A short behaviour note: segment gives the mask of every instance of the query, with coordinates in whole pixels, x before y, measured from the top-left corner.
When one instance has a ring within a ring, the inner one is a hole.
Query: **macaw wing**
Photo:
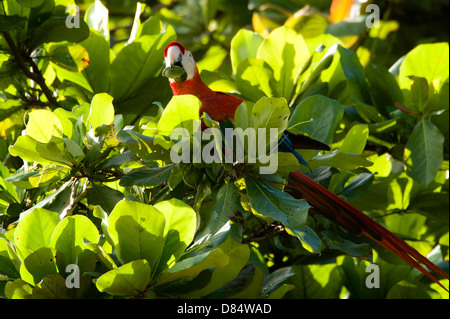
[[[208,114],[213,120],[217,121],[221,121],[227,118],[234,119],[234,115],[237,108],[243,101],[243,100],[235,96],[220,92],[214,92],[215,94],[211,96],[201,99],[202,103],[200,110],[201,113],[204,112]]]

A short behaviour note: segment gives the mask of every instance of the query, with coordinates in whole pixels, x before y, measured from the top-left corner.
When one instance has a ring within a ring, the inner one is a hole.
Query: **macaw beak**
[[[176,82],[184,82],[187,78],[187,73],[182,63],[183,56],[182,55],[178,48],[174,48],[174,50],[170,50],[171,48],[168,49],[167,56],[165,59],[165,67],[163,71],[162,70],[162,75],[168,78],[172,79]]]

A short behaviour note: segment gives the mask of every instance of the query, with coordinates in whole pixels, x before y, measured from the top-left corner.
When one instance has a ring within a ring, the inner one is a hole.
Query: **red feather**
[[[173,41],[175,42],[172,42],[165,48],[164,53],[164,57],[167,57],[167,50],[172,46],[177,46],[179,47],[182,54],[184,55],[185,51],[186,51],[185,47],[181,44],[177,42]]]
[[[178,95],[189,94],[194,95],[200,99],[202,103],[202,106],[200,110],[201,115],[205,111],[214,121],[221,121],[227,118],[234,119],[234,115],[237,108],[243,101],[243,100],[235,96],[219,92],[214,91],[204,84],[199,75],[197,67],[196,66],[194,75],[192,79],[181,82],[171,82],[170,84],[174,95]]]
[[[409,264],[420,271],[435,282],[448,291],[438,280],[423,267],[418,263],[421,262],[431,270],[444,278],[449,279],[449,276],[442,270],[401,239],[357,209],[324,187],[310,179],[305,175],[298,171],[294,171],[290,173],[290,180],[285,190],[296,197],[302,197],[326,217],[338,224],[349,231],[357,235],[364,234],[404,260]],[[201,113],[205,112],[213,119],[217,121],[222,121],[227,118],[234,119],[234,113],[243,100],[235,96],[213,91],[202,82],[196,66],[193,79],[182,82],[170,82],[174,95],[191,94],[197,96],[202,102]],[[168,45],[176,45],[180,46],[184,49],[182,45],[176,42]],[[311,143],[308,142],[306,149]],[[303,139],[300,144],[304,144]]]
[[[318,210],[325,216],[349,231],[357,235],[363,234],[398,256],[412,266],[420,271],[447,291],[448,291],[438,280],[423,267],[419,263],[423,263],[429,269],[444,278],[449,279],[449,275],[430,261],[407,243],[354,207],[324,187],[298,171],[293,171],[289,174],[290,178],[286,190],[294,196],[303,198],[311,205]]]

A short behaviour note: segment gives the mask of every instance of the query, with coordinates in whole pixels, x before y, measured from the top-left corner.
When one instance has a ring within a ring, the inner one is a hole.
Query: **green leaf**
[[[78,44],[71,45],[63,44],[56,44],[51,46],[49,51],[50,61],[63,68],[70,71],[75,72],[79,72],[83,70],[90,64],[89,55],[87,51],[82,45]]]
[[[292,267],[297,275],[290,277],[288,283],[292,284],[297,288],[288,292],[286,296],[288,298],[305,299],[334,299],[338,298],[342,287],[341,279],[336,264],[322,264],[318,265],[296,265]]]
[[[252,59],[246,59],[241,62],[237,68],[236,73],[235,80],[237,87],[241,93],[251,101],[257,101],[264,96],[271,97],[275,96],[270,83],[273,76],[273,71],[264,60],[251,58]]]
[[[295,134],[305,133],[314,139],[329,145],[333,141],[334,133],[344,113],[341,105],[336,101],[321,95],[317,95],[308,98],[303,101],[296,107],[289,120],[288,126],[287,130]]]
[[[427,81],[425,78],[419,77],[414,76],[412,80],[411,91],[411,93],[412,99],[415,104],[415,105],[420,112],[424,112],[425,109],[429,98],[429,86]]]
[[[271,155],[275,157],[278,157],[277,162],[274,161],[274,163],[277,163],[277,168],[276,172],[282,177],[284,177],[288,175],[290,171],[296,170],[300,168],[300,164],[298,160],[293,153],[278,152]],[[270,164],[270,159],[269,162]]]
[[[388,299],[441,299],[440,294],[431,288],[427,285],[413,280],[402,280],[396,284],[390,289],[388,295],[385,297]]]
[[[114,208],[117,203],[125,197],[124,194],[115,189],[109,187],[98,183],[93,182],[89,184],[92,186],[87,189],[87,198],[89,205],[100,205],[106,212],[110,213]]]
[[[287,279],[291,277],[295,274],[294,270],[290,267],[285,267],[277,270],[273,272],[269,275],[264,278],[263,287],[261,291],[260,298],[266,298],[268,297],[281,286],[285,283]]]
[[[282,26],[272,31],[268,37],[263,42],[260,46],[257,53],[257,59],[263,59],[272,68],[274,76],[274,87],[278,96],[281,96],[290,101],[293,91],[295,78],[301,68],[310,56],[309,51],[302,36],[297,34],[295,31],[286,26]]]
[[[63,130],[61,122],[57,116],[53,112],[46,110],[35,110],[28,114],[29,118],[27,123],[26,134],[39,142],[48,143],[53,136],[59,137],[63,137]]]
[[[99,93],[94,96],[91,102],[91,106],[90,111],[88,118],[86,122],[87,126],[95,129],[96,128],[102,125],[109,125],[113,123],[114,117],[114,107],[112,103],[113,99],[111,96],[106,93]]]
[[[17,226],[14,232],[14,244],[18,253],[22,260],[23,260],[33,252],[42,247],[48,247],[52,233],[59,221],[59,214],[42,208],[37,208],[22,219]]]
[[[336,150],[328,154],[320,155],[314,157],[308,164],[312,170],[322,166],[331,166],[345,170],[350,171],[360,167],[366,167],[374,165],[369,161],[361,154],[351,154],[340,152]]]
[[[263,97],[255,103],[253,107],[251,116],[253,125],[253,128],[257,129],[262,128],[268,131],[272,128],[278,129],[278,139],[280,138],[286,128],[288,124],[288,120],[290,113],[286,100],[283,98],[271,98]],[[266,132],[266,141],[269,141],[269,132]]]
[[[351,100],[352,101],[356,100],[369,105],[373,103],[369,92],[369,88],[365,78],[365,74],[364,69],[361,64],[356,53],[339,45],[338,50],[340,54],[340,61],[342,69],[347,79],[348,83],[348,87]]]
[[[208,295],[229,283],[235,279],[246,264],[248,263],[250,255],[250,250],[248,246],[239,243],[234,240],[232,236],[228,236],[226,240],[218,246],[216,251],[211,252],[204,262],[196,266],[192,267],[191,271],[197,268],[196,273],[201,269],[216,267],[209,284],[202,289],[196,291],[189,294],[188,296],[194,298],[199,298]]]
[[[33,285],[37,284],[47,275],[56,274],[65,270],[65,266],[67,265],[67,260],[65,255],[57,250],[46,247],[43,247],[38,249],[24,259],[24,260],[20,267],[20,274],[22,279],[27,282]]]
[[[93,4],[91,4],[87,10],[84,18],[89,27],[99,32],[106,41],[109,41],[109,27],[108,23],[109,21],[108,16],[109,12],[107,8],[103,5],[101,1],[96,0]]]
[[[27,21],[26,17],[22,17],[18,15],[8,15],[0,14],[0,31],[12,32],[20,29],[23,28]]]
[[[64,253],[70,263],[76,263],[78,255],[86,248],[84,244],[83,239],[85,238],[91,242],[98,242],[99,238],[99,233],[96,227],[90,219],[82,215],[75,215],[73,216],[68,216],[62,219],[56,226],[51,237],[50,246]]]
[[[149,263],[151,268],[154,269],[163,251],[165,239],[164,237],[165,217],[163,213],[151,206],[137,202],[132,202],[125,200],[121,200],[108,217],[108,231],[113,244],[121,260],[125,263],[140,259],[146,259]]]
[[[70,167],[74,163],[84,158],[84,154],[81,149],[74,141],[67,139],[63,139],[56,137],[52,137],[49,143],[36,143],[35,148],[39,155],[45,159],[50,161],[54,164],[58,164]]]
[[[32,8],[37,7],[43,4],[44,0],[17,0],[18,3],[23,6]]]
[[[138,157],[142,159],[149,160],[162,160],[167,161],[170,159],[168,153],[165,149],[160,146],[155,144],[155,138],[137,133],[133,131],[129,130],[121,130],[116,136],[119,142],[124,143],[130,150],[134,154]]]
[[[64,136],[70,139],[73,137],[74,133],[74,123],[77,119],[78,117],[75,113],[71,112],[68,111],[62,108],[58,108],[53,111],[54,115],[56,115],[60,121],[63,129],[63,136]]]
[[[190,137],[198,128],[193,126],[193,121],[199,121],[200,117],[199,112],[201,105],[201,101],[196,96],[190,95],[182,95],[180,96],[173,96],[169,103],[166,107],[158,123],[158,134],[169,137],[175,128],[183,128],[187,130],[187,135],[183,137]]]
[[[400,66],[399,83],[401,89],[409,89],[411,85],[410,77],[412,76],[425,78],[429,84],[433,83],[435,90],[439,92],[445,81],[448,81],[449,75],[449,47],[448,43],[434,43],[432,44],[423,44],[418,46],[408,53]]]
[[[139,25],[136,37],[137,38],[144,35],[155,35],[160,33],[163,27],[163,24],[160,18],[156,15],[153,15],[149,17],[149,18]],[[135,23],[141,19],[135,19]],[[142,8],[143,11],[146,8]]]
[[[135,185],[138,186],[156,186],[161,184],[167,180],[172,172],[173,164],[170,164],[163,167],[158,167],[146,169],[139,169],[127,174],[121,178],[120,185],[126,187],[130,187]]]
[[[283,223],[286,227],[295,228],[305,225],[310,206],[304,199],[296,199],[286,193],[276,189],[263,182],[248,176],[245,180],[247,191],[247,195],[252,209],[263,216]]]
[[[301,226],[299,227],[290,227],[286,228],[287,233],[294,236],[298,237],[300,240],[303,248],[312,253],[320,253],[322,250],[322,242],[320,238],[313,229],[308,226]]]
[[[14,264],[10,258],[2,255],[0,255],[0,274],[7,277],[9,281],[10,280],[19,278],[20,276],[16,269]]]
[[[371,94],[378,112],[384,116],[388,116],[389,107],[393,108],[395,105],[395,103],[403,103],[403,95],[397,82],[394,76],[386,69],[382,67],[377,66],[373,64],[369,64],[366,68],[366,76],[371,92]]]
[[[88,67],[87,67],[81,72],[91,88],[93,93],[97,93],[108,92],[109,88],[110,51],[109,44],[98,32],[91,30],[89,37],[79,43],[88,51],[90,62]]]
[[[244,211],[240,203],[240,194],[238,189],[232,182],[228,182],[223,184],[217,193],[213,197],[213,201],[211,205],[207,207],[206,211],[202,213],[202,219],[203,223],[196,235],[196,242],[200,243],[205,241],[218,232],[225,224],[229,222],[230,218],[233,217],[236,212],[242,212]]]
[[[341,152],[351,154],[360,154],[363,152],[366,145],[369,134],[369,130],[367,125],[354,125],[348,132],[339,150]]]
[[[426,186],[435,179],[436,174],[441,166],[443,161],[443,149],[444,137],[436,127],[430,120],[425,118],[418,123],[411,134],[406,145],[405,154],[405,161],[408,175],[421,184]]]
[[[222,299],[229,298],[241,292],[249,286],[252,282],[255,276],[256,269],[255,265],[251,264],[246,264],[248,265],[244,266],[234,280],[228,283],[219,289],[206,296],[205,298],[210,299]]]
[[[53,64],[57,77],[61,82],[65,80],[75,83],[88,91],[88,92],[97,93],[107,92],[109,88],[110,49],[108,43],[96,30],[90,30],[89,37],[79,43],[87,51],[89,58],[89,65],[80,72],[72,72]],[[81,96],[82,93],[76,94]]]
[[[288,284],[284,284],[282,285],[268,296],[268,299],[282,299],[286,293],[296,288],[294,285]]]
[[[197,228],[197,218],[196,213],[191,207],[180,200],[174,198],[169,200],[160,202],[153,206],[165,215],[164,239],[164,249],[158,263],[158,265],[154,271],[153,277],[157,275],[167,267],[171,266],[173,262],[177,260],[183,253],[193,239]]]
[[[101,292],[105,292],[111,295],[128,296],[134,296],[143,292],[150,281],[151,268],[147,260],[143,259],[139,259],[128,263],[116,269],[111,270],[99,277],[96,282],[97,289]]]
[[[86,248],[95,253],[101,261],[105,264],[107,268],[111,270],[112,269],[117,268],[116,264],[109,254],[107,254],[101,246],[97,244],[89,242],[86,240],[84,240],[84,245],[85,243]]]
[[[112,63],[110,68],[111,86],[111,93],[114,98],[120,101],[124,100],[128,97],[132,97],[144,85],[152,78],[157,76],[161,68],[161,64],[154,61],[160,61],[163,56],[163,52],[165,48],[170,42],[175,40],[175,30],[171,27],[167,25],[166,32],[155,35],[144,35],[132,42],[122,49]]]
[[[60,274],[53,274],[44,276],[42,281],[34,287],[32,291],[33,299],[69,299],[69,289],[67,288],[66,281]]]
[[[214,269],[207,268],[201,271],[193,276],[179,279],[165,283],[154,288],[158,294],[166,294],[172,296],[177,296],[186,295],[193,291],[198,290],[203,288],[210,283]]]
[[[329,35],[325,35],[316,39],[321,39],[320,46],[324,46],[322,51],[316,49],[319,44],[308,40],[307,45],[311,46],[313,43],[315,46],[313,54],[298,75],[296,86],[297,85],[294,97],[289,104],[289,106],[294,105],[297,98],[309,89],[314,88],[315,83],[321,76],[322,72],[330,68],[334,60],[334,56],[337,50],[339,40]],[[329,49],[325,51],[325,46],[329,46]]]
[[[32,40],[29,46],[31,49],[35,49],[45,43],[66,41],[70,42],[75,43],[81,42],[89,36],[89,28],[85,22],[80,19],[79,28],[68,28],[66,24],[66,18],[62,19],[58,17],[50,17],[41,24],[36,28],[30,30],[29,35]]]
[[[32,299],[32,287],[27,283],[21,279],[15,279],[17,280],[7,282],[5,288],[5,294],[8,299]]]
[[[248,30],[244,29],[240,29],[235,35],[231,41],[231,47],[230,56],[233,72],[237,74],[237,70],[240,63],[247,59],[256,58],[258,49],[260,45],[264,40],[258,33]]]
[[[372,262],[373,255],[369,244],[365,243],[357,244],[350,241],[342,238],[338,235],[329,231],[322,231],[321,233],[328,246],[332,249],[342,250],[348,253],[350,256],[363,258]]]

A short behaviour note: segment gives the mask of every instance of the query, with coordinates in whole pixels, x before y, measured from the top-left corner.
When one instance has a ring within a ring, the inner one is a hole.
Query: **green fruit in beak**
[[[187,76],[186,70],[184,68],[174,65],[176,66],[168,67],[167,67],[163,70],[162,75],[165,77],[174,79],[177,82],[181,82],[185,80],[186,80]]]

